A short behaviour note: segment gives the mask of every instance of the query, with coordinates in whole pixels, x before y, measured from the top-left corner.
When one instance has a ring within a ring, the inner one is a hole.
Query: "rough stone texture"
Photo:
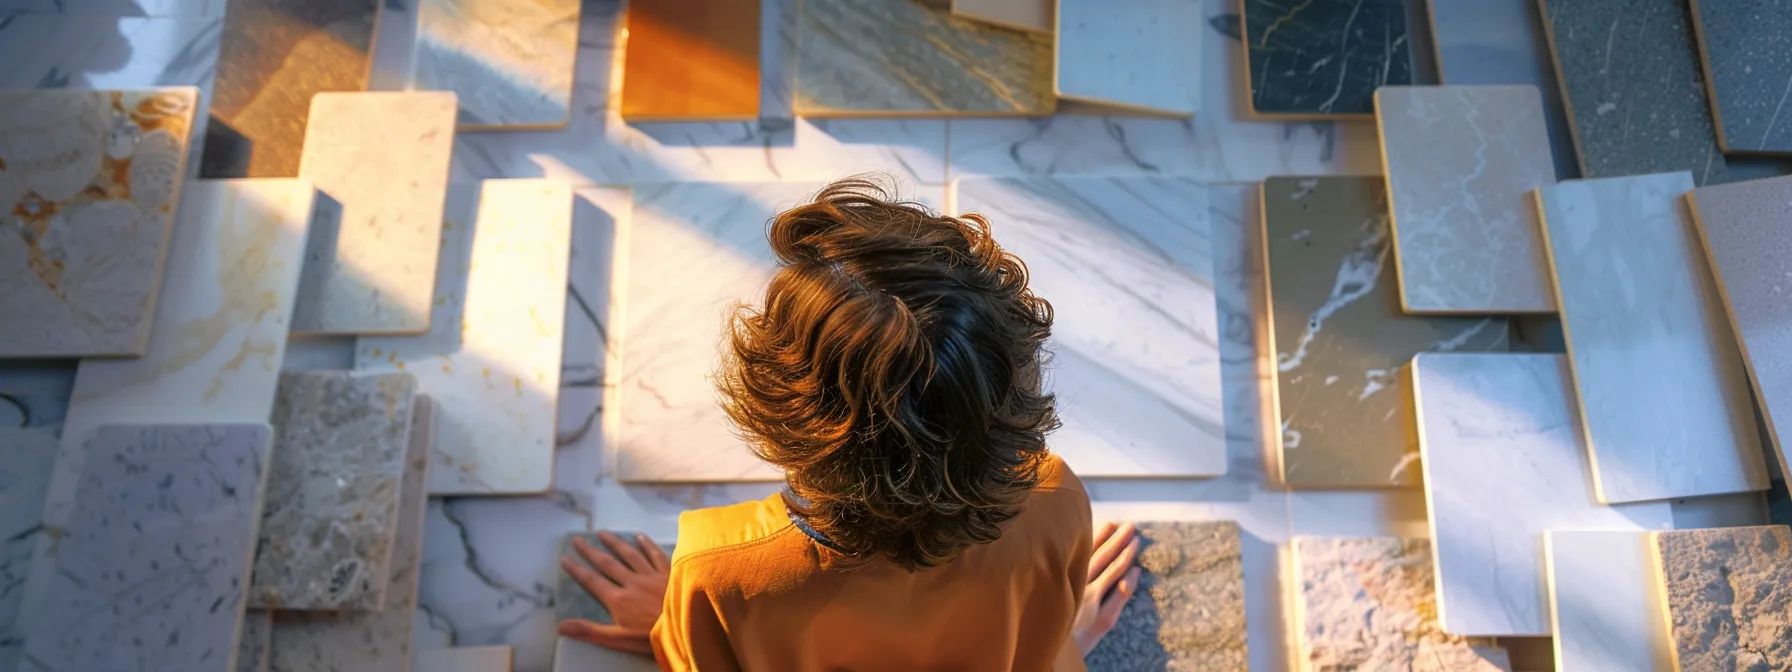
[[[1252,108],[1257,114],[1308,117],[1372,114],[1372,95],[1379,86],[1413,84],[1411,48],[1408,35],[1407,0],[1359,0],[1352,2],[1297,0],[1251,0],[1242,2]]]
[[[600,623],[614,623],[606,608],[567,573],[559,571],[554,605],[557,620],[584,619]],[[595,532],[581,532],[568,535],[563,539],[560,549],[560,555],[585,563],[571,544],[574,538],[582,538],[595,548],[607,551]],[[612,531],[619,537],[632,543],[637,532],[621,531]],[[672,557],[674,544],[661,544],[668,558]]]
[[[1721,0],[1693,0],[1691,6],[1705,73],[1708,78],[1720,145],[1727,152],[1792,152],[1792,120],[1783,115],[1788,93],[1792,89],[1792,24],[1792,3],[1780,2]]]
[[[1792,532],[1785,526],[1748,527],[1660,532],[1656,536],[1675,647],[1676,669],[1689,671],[1775,671],[1792,669]]]
[[[269,658],[272,642],[272,612],[252,609],[246,611],[239,637],[239,643],[235,668],[235,672],[269,672]]]
[[[251,607],[288,610],[377,610],[384,604],[391,548],[396,532],[401,482],[406,472],[406,451],[417,382],[410,374],[356,374],[342,371],[288,372],[281,377],[272,418],[278,437],[251,591]]]
[[[1136,525],[1144,542],[1138,562],[1145,569],[1139,590],[1123,609],[1117,625],[1086,658],[1091,672],[1162,670],[1212,672],[1245,671],[1248,667],[1241,535],[1237,522],[1150,522]]]
[[[1446,634],[1437,619],[1432,566],[1428,541],[1421,539],[1377,538],[1342,539],[1296,538],[1293,542],[1297,595],[1298,661],[1308,672],[1326,672],[1398,670],[1457,672],[1511,670],[1507,653],[1490,639],[1467,638]]]

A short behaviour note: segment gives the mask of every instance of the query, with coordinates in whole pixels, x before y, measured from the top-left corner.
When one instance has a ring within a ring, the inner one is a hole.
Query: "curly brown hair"
[[[718,380],[727,412],[761,459],[785,470],[791,510],[847,556],[836,560],[846,567],[881,557],[913,571],[946,563],[971,546],[995,541],[1035,488],[1048,455],[1044,436],[1058,426],[1053,396],[1042,391],[1040,372],[1053,317],[1051,305],[1029,291],[1026,266],[995,243],[987,221],[974,213],[955,218],[934,214],[918,203],[899,201],[875,181],[857,178],[832,183],[809,202],[773,218],[767,236],[780,264],[766,291],[763,308],[737,307],[728,338],[730,350]]]

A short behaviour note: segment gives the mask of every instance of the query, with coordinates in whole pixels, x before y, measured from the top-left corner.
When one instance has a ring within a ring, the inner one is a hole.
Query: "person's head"
[[[732,323],[719,380],[727,412],[762,459],[784,470],[798,510],[808,524],[851,556],[846,563],[883,558],[913,570],[943,564],[971,546],[994,541],[1034,488],[1047,455],[1044,436],[1058,425],[1052,397],[1041,390],[1042,345],[1052,326],[1052,307],[1029,291],[1025,264],[996,245],[987,221],[976,215],[941,217],[914,203],[893,202],[889,192],[872,182],[852,178],[829,185],[812,201],[774,217],[767,236],[781,266],[769,284],[762,307],[740,307]]]

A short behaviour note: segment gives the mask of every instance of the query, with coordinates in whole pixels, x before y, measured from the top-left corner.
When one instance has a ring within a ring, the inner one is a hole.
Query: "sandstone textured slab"
[[[410,88],[414,90],[439,90],[457,93],[460,129],[469,130],[504,128],[550,128],[562,126],[569,120],[577,50],[580,4],[578,0],[545,0],[509,3],[480,2],[472,0],[426,0],[417,4],[418,25]]]
[[[1059,97],[1129,109],[1185,116],[1193,115],[1201,104],[1201,52],[1204,33],[1201,0],[1060,0],[1057,4],[1056,90]]]
[[[441,649],[424,649],[417,652],[412,669],[418,672],[511,672],[513,653],[510,646],[480,646],[476,647],[460,647]]]
[[[1395,233],[1402,306],[1409,313],[1518,313],[1554,311],[1548,268],[1530,190],[1555,183],[1540,98],[1534,87],[1491,86],[1385,87],[1374,94]]]
[[[1421,539],[1296,537],[1292,542],[1297,588],[1296,621],[1299,669],[1321,672],[1352,670],[1433,670],[1437,672],[1511,672],[1507,652],[1490,640],[1449,635],[1437,623],[1432,564],[1428,541]]]
[[[1654,535],[1673,638],[1673,660],[1677,670],[1771,670],[1792,669],[1792,638],[1786,637],[1787,616],[1792,613],[1792,532],[1784,525],[1661,532]]]
[[[0,582],[7,586],[22,586],[28,578],[33,554],[42,532],[42,515],[48,482],[55,464],[58,441],[56,427],[0,427]],[[23,631],[28,622],[21,623],[21,590],[15,589],[0,591],[0,669],[17,669]]]
[[[1353,2],[1290,0],[1239,0],[1243,21],[1251,110],[1258,115],[1312,118],[1341,118],[1374,113],[1373,94],[1378,87],[1407,85],[1414,83],[1407,19],[1407,0],[1360,0]]]
[[[1542,96],[1557,179],[1564,180],[1579,177],[1579,169],[1572,134],[1563,107],[1561,90],[1557,83],[1542,25],[1539,3],[1534,0],[1429,0],[1427,9],[1431,22],[1431,39],[1435,50],[1441,83],[1448,85],[1528,85],[1538,87]]]
[[[274,456],[249,604],[256,609],[377,611],[384,603],[406,459],[416,380],[408,374],[356,374],[340,371],[283,373],[271,421],[276,428],[279,449]]]
[[[191,87],[124,91],[43,90],[0,93],[0,288],[0,358],[46,357],[141,356],[148,347],[173,223],[186,173],[187,148],[200,92]]]
[[[1602,670],[1623,670],[1639,672],[1673,672],[1669,636],[1650,535],[1639,531],[1551,530],[1545,540],[1551,621],[1558,672],[1596,672]]]
[[[636,0],[628,3],[625,32],[627,41],[619,109],[623,118],[638,121],[707,120],[750,120],[760,115],[761,0]]]
[[[61,548],[47,582],[55,598],[30,611],[21,669],[78,672],[139,668],[145,660],[178,670],[233,672],[271,445],[270,430],[264,425],[166,425],[162,426],[108,426],[98,431],[89,447],[93,454],[80,478],[79,499],[58,542]]]
[[[1792,153],[1792,119],[1782,118],[1787,91],[1792,89],[1792,30],[1792,5],[1770,2],[1737,3],[1718,0],[1691,1],[1692,19],[1715,122],[1718,144],[1727,152]]]
[[[1242,545],[1238,522],[1142,522],[1136,526],[1144,543],[1137,562],[1144,569],[1138,590],[1123,609],[1116,626],[1086,658],[1090,672],[1116,672],[1138,670],[1197,670],[1217,672],[1242,672],[1248,668]]]
[[[975,20],[1017,30],[1050,34],[1055,32],[1052,0],[950,0],[952,14]]]
[[[373,337],[358,339],[355,369],[373,372],[408,372],[416,375],[420,391],[430,396],[439,409],[430,485],[431,494],[541,493],[549,489],[552,475],[555,414],[563,353],[573,197],[569,184],[552,180],[489,180],[475,193],[470,186],[456,188],[444,235],[429,333],[419,337]]]
[[[1438,618],[1447,632],[1468,636],[1544,636],[1550,634],[1543,549],[1543,533],[1550,529],[1643,530],[1671,529],[1673,516],[1666,501],[1605,507],[1594,498],[1582,431],[1573,405],[1566,357],[1552,354],[1425,354],[1417,355],[1412,366],[1428,518],[1438,589]]]
[[[456,95],[443,92],[405,92],[401,93],[321,93],[314,98],[299,173],[340,206],[334,228],[316,231],[311,238],[293,331],[311,334],[419,333],[430,324],[431,296],[442,226],[442,215],[455,123]]]
[[[1277,442],[1283,482],[1296,486],[1401,486],[1418,484],[1417,445],[1411,436],[1412,412],[1401,370],[1416,353],[1428,351],[1504,351],[1508,346],[1507,320],[1495,317],[1442,317],[1410,315],[1400,311],[1384,180],[1377,177],[1270,177],[1262,185],[1263,246],[1271,317],[1271,349],[1277,354],[1273,388]]]

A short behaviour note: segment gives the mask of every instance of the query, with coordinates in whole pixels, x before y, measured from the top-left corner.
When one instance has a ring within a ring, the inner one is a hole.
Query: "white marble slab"
[[[415,56],[410,89],[454,91],[459,96],[459,125],[464,130],[559,127],[569,120],[578,37],[580,0],[545,0],[511,3],[495,3],[470,0],[419,0]]]
[[[1019,178],[959,180],[955,194],[957,211],[985,215],[997,242],[1027,265],[1031,289],[1054,306],[1048,386],[1055,393],[1063,427],[1049,437],[1050,446],[1081,476],[1179,477],[1220,475],[1227,469],[1213,247],[1207,217],[1207,186],[1187,178]]]
[[[298,174],[341,207],[332,227],[323,227],[312,237],[293,331],[306,334],[415,334],[428,330],[446,184],[454,134],[456,95],[445,92],[324,92],[313,96]]]
[[[420,391],[433,399],[440,410],[429,490],[435,495],[545,492],[551,485],[555,399],[560,383],[573,200],[570,185],[555,180],[498,180],[485,182],[476,194],[469,186],[453,190],[444,233],[429,333],[418,337],[365,337],[357,342],[355,368],[364,371],[405,371],[417,376]]]
[[[27,580],[32,556],[41,535],[42,512],[47,484],[53,470],[58,444],[56,427],[2,427],[0,431],[0,585],[16,587],[0,591],[0,669],[16,670],[21,647],[23,623],[19,620],[22,594],[17,588]]]
[[[1448,633],[1469,636],[1545,636],[1549,634],[1542,534],[1552,529],[1671,530],[1671,509],[1664,501],[1605,507],[1594,498],[1582,431],[1570,396],[1571,384],[1566,357],[1552,354],[1418,354],[1411,367],[1433,554],[1437,570],[1439,620]]]
[[[1538,200],[1580,408],[1586,428],[1599,501],[1616,503],[1762,490],[1768,485],[1747,373],[1714,278],[1682,196],[1694,188],[1690,172],[1571,181],[1537,190]]]
[[[418,650],[412,669],[416,672],[509,672],[512,668],[512,649],[506,646],[486,646],[431,649]]]
[[[1550,616],[1558,672],[1599,672],[1620,670],[1639,672],[1674,672],[1671,638],[1658,584],[1662,582],[1654,555],[1654,546],[1647,531],[1614,531],[1552,530],[1545,536]]]
[[[1202,19],[1202,0],[1057,0],[1056,89],[1061,98],[1110,105],[1130,110],[1187,116],[1195,114],[1200,105],[1202,44],[1208,30]]]

